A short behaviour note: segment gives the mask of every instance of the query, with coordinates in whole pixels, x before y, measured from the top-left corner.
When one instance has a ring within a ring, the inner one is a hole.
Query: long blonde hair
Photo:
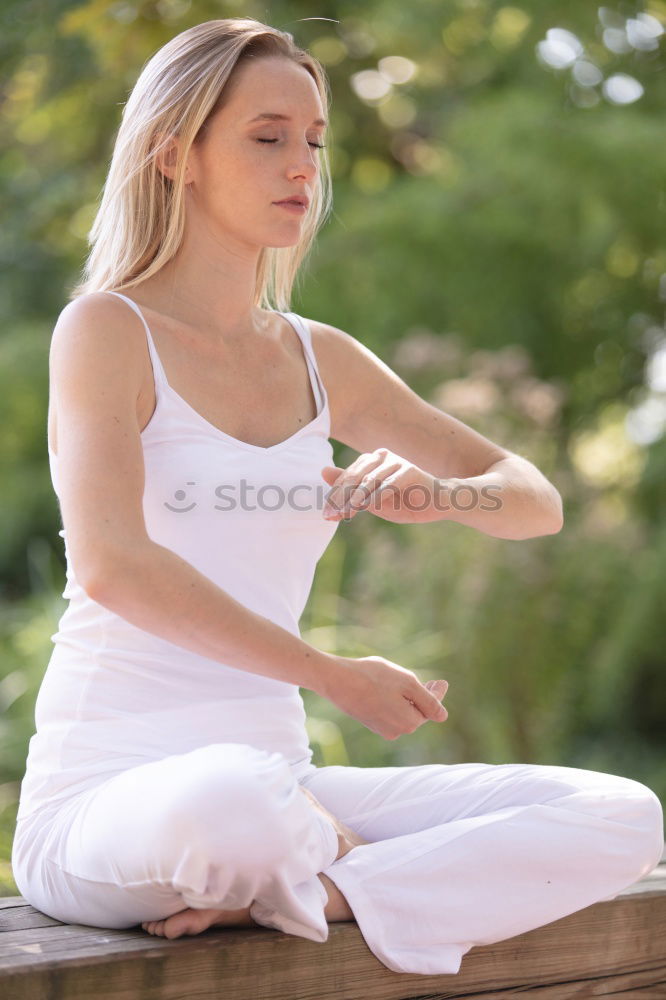
[[[225,86],[237,66],[249,56],[280,55],[291,59],[311,72],[326,114],[330,103],[329,83],[321,63],[295,43],[292,35],[247,16],[202,22],[178,34],[155,53],[145,65],[125,105],[98,211],[87,238],[91,249],[82,270],[82,279],[70,290],[70,300],[94,291],[131,288],[154,274],[173,257],[182,243],[185,220],[184,189],[185,164],[190,147],[201,140],[208,122],[223,101]],[[320,151],[318,178],[297,245],[282,248],[262,247],[257,264],[254,304],[267,309],[289,310],[291,293],[297,272],[310,250],[317,232],[330,212],[333,196],[327,147]],[[173,181],[165,176],[156,163],[157,153],[168,144],[170,134],[179,136],[178,155]]]

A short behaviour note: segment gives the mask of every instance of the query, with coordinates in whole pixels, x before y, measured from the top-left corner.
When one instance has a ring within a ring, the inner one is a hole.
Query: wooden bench
[[[316,943],[267,928],[211,928],[198,936],[167,940],[150,936],[139,927],[121,931],[64,924],[37,911],[20,896],[0,899],[0,993],[2,1000],[52,1000],[75,997],[84,1000],[211,1000],[406,1000],[410,998],[484,1000],[514,1000],[525,993],[533,1000],[562,1000],[606,996],[639,1000],[666,1000],[666,851],[658,868],[612,900],[603,901],[531,931],[496,944],[474,948],[465,955],[458,975],[425,976],[390,972],[370,953],[355,922],[331,923],[328,942]]]

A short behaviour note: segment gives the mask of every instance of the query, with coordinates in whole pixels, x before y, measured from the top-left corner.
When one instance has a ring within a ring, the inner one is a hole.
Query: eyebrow
[[[261,120],[276,120],[291,121],[290,116],[279,113],[269,112],[264,112],[259,114],[254,118],[249,120],[250,123]],[[328,123],[325,119],[318,118],[311,123],[314,125],[324,127],[328,127]]]

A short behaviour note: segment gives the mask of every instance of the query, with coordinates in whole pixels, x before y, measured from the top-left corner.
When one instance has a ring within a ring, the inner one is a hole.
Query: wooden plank
[[[401,1000],[416,998],[509,998],[526,991],[539,1000],[630,994],[646,1000],[666,997],[666,867],[654,872],[612,900],[602,901],[559,920],[498,943],[473,949],[465,955],[459,975],[423,976],[394,973],[384,967],[368,949],[355,922],[330,924],[328,942],[322,944],[263,928],[211,928],[203,934],[169,941],[145,934],[140,928],[118,931],[63,924],[42,915],[28,905],[12,907],[0,915],[15,921],[17,912],[29,925],[24,929],[6,930],[0,939],[0,995],[19,1000],[81,996],[104,1000],[182,1000],[187,997],[245,1000]]]
[[[29,905],[22,896],[13,896],[9,897],[0,897],[0,910],[21,906]]]
[[[0,934],[16,931],[22,931],[37,927],[62,927],[63,923],[40,912],[22,900],[22,905],[11,909],[0,909]],[[0,942],[0,956],[2,953],[2,948]]]
[[[517,984],[507,990],[485,992],[481,994],[457,993],[454,998],[451,994],[429,994],[425,997],[409,997],[402,1000],[515,1000],[523,994],[531,1000],[588,1000],[595,997],[613,998],[611,1000],[663,1000],[666,996],[666,981],[660,978],[657,983],[654,970],[647,970],[645,974],[635,973],[628,976],[617,976],[571,982],[565,982],[535,987],[528,984],[521,985]]]
[[[36,910],[30,909],[15,910],[11,922],[3,921],[3,914],[0,914],[0,934],[3,935],[10,932],[23,932],[28,931],[34,928],[45,927],[63,927],[62,923]],[[2,943],[5,938],[0,938],[0,956],[2,956]]]

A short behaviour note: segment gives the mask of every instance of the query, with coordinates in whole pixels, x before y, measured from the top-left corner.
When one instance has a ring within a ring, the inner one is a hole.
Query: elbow
[[[84,570],[75,570],[75,575],[80,586],[91,600],[108,607],[108,602],[116,588],[117,573],[108,566],[86,566]]]
[[[542,535],[554,535],[559,533],[562,529],[563,525],[563,521],[562,520],[555,522],[549,523],[548,527],[541,532]]]
[[[137,564],[136,551],[133,556],[128,551],[124,550],[93,560],[81,560],[79,564],[80,569],[75,571],[76,577],[81,587],[91,599],[97,603],[110,608],[114,605],[118,593],[127,589],[128,584],[136,577]]]
[[[94,572],[90,571],[83,576],[79,581],[80,585],[90,599],[99,604],[104,606],[108,606],[111,592],[111,573],[98,570]]]
[[[545,496],[541,494],[532,497],[529,504],[525,507],[521,523],[522,530],[511,535],[512,540],[523,540],[557,534],[563,529],[563,517],[562,502],[559,492],[552,486]]]
[[[548,514],[546,523],[547,527],[543,533],[548,535],[557,534],[562,530],[564,522],[563,515],[563,504],[561,496],[558,490],[551,484],[546,506]]]

